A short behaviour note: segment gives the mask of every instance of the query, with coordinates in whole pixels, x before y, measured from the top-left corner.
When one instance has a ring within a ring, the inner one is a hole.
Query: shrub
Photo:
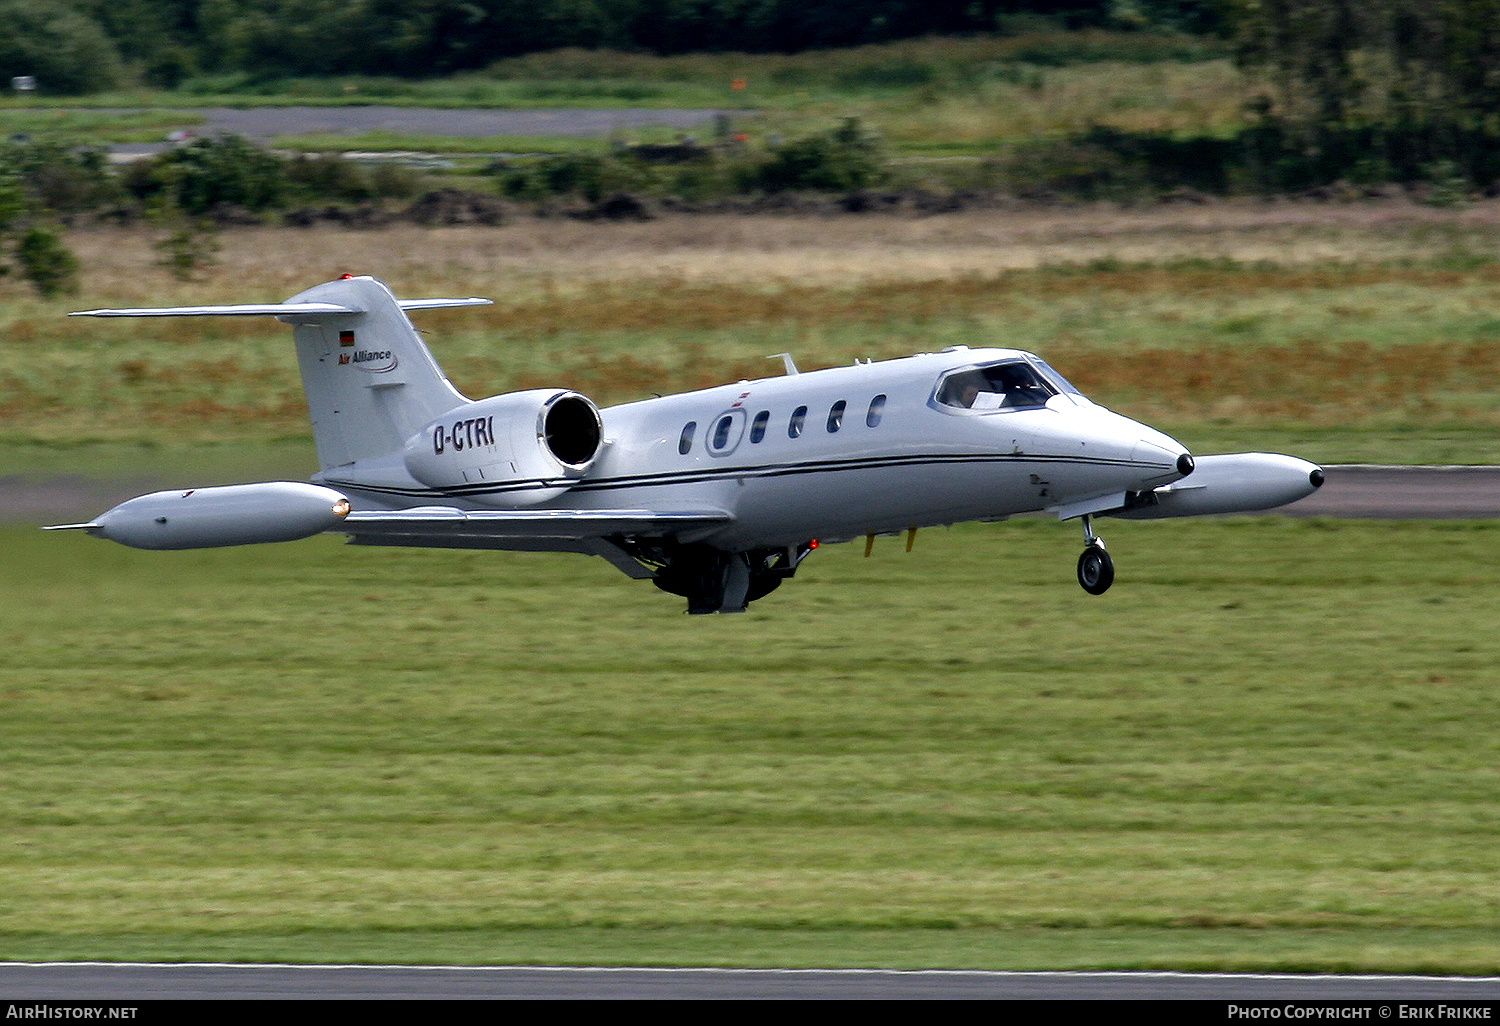
[[[580,196],[591,202],[598,202],[603,196],[623,190],[649,188],[657,181],[649,169],[625,155],[568,154],[548,157],[523,165],[502,165],[497,169],[500,191],[511,198],[536,200],[551,196]]]
[[[217,229],[205,220],[181,221],[169,227],[168,234],[153,244],[158,253],[157,264],[167,269],[176,280],[184,282],[193,280],[199,271],[215,263],[220,246]]]
[[[285,161],[237,136],[227,135],[194,140],[133,169],[126,177],[126,186],[140,199],[173,205],[191,215],[203,215],[219,204],[230,204],[256,211],[263,210],[282,202],[288,190],[289,181]]]
[[[70,214],[96,209],[119,200],[123,194],[110,168],[106,151],[94,148],[71,148],[57,144],[25,142],[5,145],[0,151],[0,164],[17,178],[31,204],[40,209],[60,214]]]
[[[833,131],[801,138],[775,148],[769,160],[760,168],[758,185],[766,191],[775,192],[801,189],[836,191],[850,191],[878,184],[888,178],[888,170],[882,147],[877,137],[867,132],[857,118],[849,118]]]
[[[78,260],[67,248],[55,232],[41,227],[32,227],[21,236],[16,248],[16,257],[23,274],[43,298],[75,293],[77,289]]]

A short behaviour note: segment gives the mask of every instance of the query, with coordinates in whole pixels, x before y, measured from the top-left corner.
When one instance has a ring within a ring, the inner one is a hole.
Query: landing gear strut
[[[658,589],[687,598],[689,614],[699,614],[744,612],[749,603],[768,594],[793,575],[801,561],[812,550],[810,545],[784,549],[755,550],[748,552],[727,552],[702,544],[665,546],[650,557],[661,564],[653,580]]]
[[[1108,590],[1114,581],[1115,573],[1113,561],[1105,548],[1103,541],[1094,533],[1090,516],[1085,514],[1082,518],[1085,534],[1086,546],[1078,561],[1077,575],[1080,586],[1087,592],[1094,595],[1101,595]]]

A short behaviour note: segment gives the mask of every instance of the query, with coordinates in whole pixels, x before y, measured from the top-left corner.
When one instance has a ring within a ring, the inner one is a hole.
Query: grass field
[[[896,153],[912,156],[991,156],[1000,146],[1103,126],[1127,131],[1218,135],[1240,127],[1253,85],[1229,61],[1223,41],[1132,32],[1041,33],[1007,37],[931,38],[797,54],[691,54],[662,57],[639,53],[565,50],[500,61],[483,71],[417,81],[361,76],[255,81],[243,75],[204,76],[175,91],[139,90],[69,99],[0,99],[0,124],[7,133],[24,132],[38,139],[63,142],[154,141],[191,120],[193,107],[289,104],[344,105],[385,104],[440,107],[547,108],[699,108],[755,111],[757,116],[746,127],[758,141],[825,129],[852,115],[876,126]],[[474,144],[416,136],[289,138],[280,143],[303,149],[428,148],[451,153],[476,153]],[[518,141],[496,139],[485,152],[512,150]],[[527,145],[551,152],[557,142],[532,142]]]
[[[1103,600],[1081,596],[1071,578],[1077,531],[1042,520],[922,533],[910,555],[896,541],[825,549],[788,586],[741,617],[683,618],[674,600],[585,557],[347,549],[327,539],[270,548],[155,554],[16,528],[0,531],[0,735],[8,779],[0,801],[0,959],[167,958],[676,964],[1500,971],[1500,812],[1493,707],[1500,642],[1493,629],[1497,525],[1254,520],[1108,525],[1122,579]]]
[[[64,317],[75,308],[279,300],[343,272],[376,273],[405,296],[462,294],[493,297],[494,307],[420,315],[439,359],[461,389],[476,397],[518,388],[559,385],[577,388],[604,404],[780,372],[770,354],[790,351],[803,369],[965,345],[1015,345],[1041,353],[1099,402],[1168,430],[1197,452],[1281,449],[1321,462],[1500,463],[1500,202],[1449,210],[1388,201],[1359,204],[1234,203],[1125,210],[1106,206],[856,217],[680,215],[640,224],[603,224],[519,216],[500,228],[241,230],[224,233],[218,261],[193,282],[177,282],[161,267],[149,230],[81,230],[68,237],[84,266],[80,296],[46,303],[27,296],[20,281],[0,282],[0,333],[8,358],[0,373],[0,469],[88,461],[77,445],[98,442],[177,447],[216,443],[259,445],[307,435],[303,397],[286,331],[268,320],[97,321]]]
[[[1080,532],[1042,520],[923,533],[909,556],[895,540],[821,550],[790,585],[740,617],[683,618],[679,601],[584,557],[345,549],[329,538],[270,548],[157,554],[19,528],[0,529],[0,958],[1119,968],[1500,972],[1495,595],[1500,524],[1247,520],[1106,525],[1121,579],[1101,600],[1081,595],[1071,577]],[[1026,208],[931,217],[687,217],[607,225],[518,217],[499,229],[232,230],[198,282],[174,281],[145,230],[72,231],[83,291],[69,301],[37,301],[13,275],[0,281],[0,472],[137,475],[189,485],[309,472],[305,409],[285,328],[268,321],[94,322],[63,316],[82,307],[278,300],[343,272],[378,274],[405,296],[486,294],[495,307],[419,315],[441,362],[470,395],[551,383],[580,388],[604,404],[779,371],[767,355],[791,350],[804,369],[961,344],[1014,344],[1041,352],[1099,401],[1170,431],[1198,452],[1273,448],[1324,462],[1500,463],[1500,204],[1445,209],[1388,203]]]

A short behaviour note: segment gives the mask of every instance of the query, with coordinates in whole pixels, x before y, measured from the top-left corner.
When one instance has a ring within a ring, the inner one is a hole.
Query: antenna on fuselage
[[[766,357],[768,359],[774,359],[779,358],[783,359],[786,375],[790,376],[800,374],[794,362],[792,355],[788,352],[784,352]]]

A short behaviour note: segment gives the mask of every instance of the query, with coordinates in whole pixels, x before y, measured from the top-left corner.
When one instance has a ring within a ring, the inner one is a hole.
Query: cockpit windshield
[[[1042,407],[1054,395],[1059,391],[1025,360],[1015,359],[994,364],[951,372],[940,380],[935,396],[937,403],[949,407],[979,411],[1009,410]]]
[[[1046,379],[1063,391],[1081,397],[1082,393],[1078,389],[1047,362],[1036,355],[1028,353],[1027,356],[1031,363],[1041,371]]]

